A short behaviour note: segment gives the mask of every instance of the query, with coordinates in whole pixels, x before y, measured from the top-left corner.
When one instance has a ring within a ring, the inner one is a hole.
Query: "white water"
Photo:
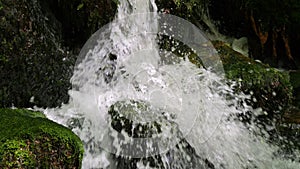
[[[123,151],[121,143],[115,141],[119,134],[111,127],[108,113],[109,107],[119,101],[133,100],[145,102],[155,109],[163,111],[173,117],[182,134],[181,138],[170,130],[174,127],[166,125],[160,137],[167,140],[175,140],[186,139],[190,145],[195,148],[197,155],[208,160],[217,168],[233,169],[252,168],[263,168],[286,169],[299,168],[299,164],[286,160],[276,159],[272,154],[278,149],[267,144],[264,139],[251,133],[258,128],[253,127],[249,129],[236,120],[227,120],[230,116],[252,109],[246,105],[241,106],[237,103],[248,96],[238,95],[233,93],[231,87],[226,85],[222,73],[218,75],[204,68],[198,68],[186,59],[180,59],[170,52],[160,51],[157,44],[156,36],[159,31],[159,23],[157,19],[162,16],[156,14],[157,9],[154,0],[120,0],[116,20],[99,31],[87,42],[80,55],[72,79],[73,89],[69,91],[71,98],[68,105],[63,105],[61,109],[49,109],[44,111],[47,117],[63,125],[72,126],[73,130],[82,140],[85,144],[85,153],[83,161],[83,168],[113,168],[115,162],[110,153],[121,155],[129,158],[135,156],[129,151]],[[202,54],[215,56],[216,52],[202,34],[200,45],[208,46],[210,53],[197,50]],[[166,157],[164,153],[175,146],[170,145],[159,151],[152,151]],[[138,168],[150,168],[142,163],[137,163]],[[155,114],[150,116],[150,120],[155,121]],[[182,153],[182,159],[187,158],[188,154]],[[166,159],[165,168],[168,168]],[[110,138],[111,134],[116,138]]]

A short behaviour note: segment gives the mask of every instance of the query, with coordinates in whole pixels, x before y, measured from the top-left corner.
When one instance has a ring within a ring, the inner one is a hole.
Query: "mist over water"
[[[277,158],[273,155],[279,147],[269,145],[264,138],[253,133],[259,129],[254,126],[247,127],[241,122],[233,118],[235,115],[249,111],[257,112],[242,102],[249,96],[234,93],[232,87],[227,85],[223,70],[216,51],[201,31],[174,16],[158,14],[154,0],[120,0],[116,19],[96,32],[87,42],[79,55],[72,79],[73,88],[69,92],[71,98],[68,104],[64,105],[59,109],[48,109],[44,111],[47,117],[72,129],[81,139],[86,147],[83,162],[83,168],[116,168],[117,161],[111,154],[128,158],[142,158],[151,155],[160,155],[162,160],[162,168],[186,168],[182,164],[188,165],[191,154],[178,150],[174,150],[176,156],[171,156],[166,153],[173,150],[184,139],[195,151],[195,157],[199,157],[200,161],[208,160],[216,169],[257,168],[267,168],[282,169],[299,168],[299,163]],[[109,113],[114,105],[120,111],[122,116],[133,121],[135,125],[157,122],[162,130],[154,132],[155,137],[144,138],[140,139],[131,137],[128,131],[123,130],[119,132],[112,127],[113,119]],[[203,67],[198,67],[190,62],[187,56],[179,57],[171,52],[158,48],[159,34],[167,35],[183,42],[193,49],[203,63]],[[152,168],[147,164],[139,161],[136,168]],[[204,162],[195,163],[198,168],[206,168]],[[137,144],[133,146],[129,143],[145,143],[143,147]],[[126,114],[126,109],[133,110],[133,114]],[[158,149],[151,149],[155,143]],[[131,146],[125,148],[122,144]],[[131,151],[131,149],[140,151]]]

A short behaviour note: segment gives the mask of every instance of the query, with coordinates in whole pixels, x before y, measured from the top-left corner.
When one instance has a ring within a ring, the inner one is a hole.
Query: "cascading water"
[[[234,94],[230,86],[226,85],[220,62],[212,45],[198,29],[179,18],[169,15],[158,14],[154,0],[120,0],[118,11],[115,21],[96,32],[85,45],[81,52],[71,81],[74,87],[69,91],[71,98],[69,104],[63,105],[61,109],[46,109],[45,114],[51,119],[69,127],[81,138],[85,146],[85,152],[83,162],[83,168],[204,168],[223,168],[227,169],[244,168],[299,168],[299,163],[281,159],[276,159],[273,154],[277,148],[269,145],[260,137],[253,134],[255,127],[247,128],[240,122],[229,118],[237,114],[251,110],[246,104],[241,107],[240,102],[248,96]],[[190,48],[190,52],[184,52],[176,49],[176,45],[170,47],[170,52],[159,48],[158,41],[163,40],[158,36],[165,36],[173,42],[181,41]],[[190,62],[193,52],[202,63],[203,67],[198,67]],[[172,54],[176,51],[181,54]]]

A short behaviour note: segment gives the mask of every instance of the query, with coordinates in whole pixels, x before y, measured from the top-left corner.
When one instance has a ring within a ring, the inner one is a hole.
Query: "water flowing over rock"
[[[269,145],[263,137],[254,133],[259,129],[252,125],[246,126],[241,122],[232,117],[251,111],[260,112],[260,110],[254,110],[242,101],[249,98],[248,95],[234,93],[232,86],[227,85],[221,62],[214,47],[201,31],[176,17],[157,13],[157,8],[154,0],[121,0],[119,4],[116,19],[96,32],[87,42],[81,51],[71,80],[73,87],[69,92],[71,99],[69,104],[65,105],[60,109],[49,109],[44,112],[51,119],[65,125],[72,127],[74,132],[81,138],[85,145],[85,152],[83,162],[83,168],[221,168],[229,169],[240,168],[297,168],[299,163],[277,158],[274,154],[278,147]],[[168,50],[161,48],[159,40],[169,37]],[[180,41],[191,49],[183,51],[177,48],[176,41]],[[198,59],[201,63],[197,64]]]
[[[109,111],[110,119],[112,128],[119,133],[117,137],[112,137],[112,142],[118,142],[120,150],[119,155],[117,154],[112,157],[118,163],[114,164],[116,168],[139,168],[140,163],[153,168],[170,168],[174,169],[191,168],[200,168],[198,169],[214,168],[212,164],[208,160],[201,159],[196,153],[193,147],[182,137],[183,135],[176,124],[167,113],[161,112],[155,112],[161,110],[154,110],[150,108],[151,106],[141,102],[128,101],[126,102],[117,102],[116,104],[112,105]],[[166,129],[170,132],[165,133]],[[130,141],[126,141],[127,137]]]

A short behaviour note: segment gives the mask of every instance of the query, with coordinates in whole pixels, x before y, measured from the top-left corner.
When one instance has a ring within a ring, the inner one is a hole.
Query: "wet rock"
[[[155,108],[144,102],[140,101],[120,101],[111,106],[109,112],[111,124],[113,132],[117,132],[117,135],[112,134],[112,139],[114,144],[116,153],[111,155],[113,160],[111,164],[113,168],[135,169],[144,166],[155,168],[161,168],[165,169],[170,168],[174,169],[191,168],[203,169],[210,168],[214,168],[214,165],[206,159],[201,158],[195,151],[195,150],[185,139],[180,131],[171,114]],[[118,146],[115,146],[116,142]]]

